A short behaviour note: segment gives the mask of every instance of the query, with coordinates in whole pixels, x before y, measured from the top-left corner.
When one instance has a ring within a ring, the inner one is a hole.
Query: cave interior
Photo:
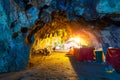
[[[76,47],[93,47],[97,50],[103,50],[103,51],[106,56],[106,51],[108,47],[119,48],[120,48],[120,1],[118,0],[6,0],[1,0],[0,3],[0,73],[5,72],[18,71],[26,69],[30,55],[37,51],[37,50],[45,48],[49,49],[51,51],[54,47],[57,49],[68,49],[73,46],[66,47],[65,43],[66,45],[71,42],[75,42],[75,38],[81,40],[75,43],[74,43]]]

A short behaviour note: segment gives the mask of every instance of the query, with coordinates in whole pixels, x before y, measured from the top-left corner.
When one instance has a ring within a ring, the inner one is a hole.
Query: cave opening
[[[35,56],[46,54],[47,54],[47,50],[49,54],[50,53],[54,52],[54,50],[62,50],[69,51],[71,47],[81,48],[86,47],[93,47],[97,50],[102,50],[102,44],[100,31],[103,30],[97,26],[93,25],[90,24],[86,22],[82,19],[76,20],[71,21],[67,19],[65,15],[66,13],[62,11],[61,12],[56,11],[52,17],[54,17],[53,18],[52,22],[46,23],[45,24],[41,21],[39,19],[29,32],[29,34],[26,39],[27,39],[27,43],[31,42],[32,40],[31,34],[34,32],[34,39],[32,44],[30,48],[30,59]],[[41,26],[42,23],[42,28]],[[61,14],[62,13],[64,14]]]

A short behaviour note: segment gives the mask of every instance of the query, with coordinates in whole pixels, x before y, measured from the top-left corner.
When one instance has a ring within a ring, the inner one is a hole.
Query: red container
[[[74,54],[77,60],[82,61],[83,61],[87,60],[85,61],[92,60],[93,62],[94,58],[94,52],[95,48],[89,47],[91,48],[81,48],[78,50],[79,49],[75,49],[74,53],[75,52]]]
[[[80,48],[74,48],[74,55],[77,60],[79,59]]]
[[[112,49],[107,49],[106,60],[107,63],[111,65],[113,65],[111,66],[117,70],[120,70],[120,47],[119,49],[111,48]]]

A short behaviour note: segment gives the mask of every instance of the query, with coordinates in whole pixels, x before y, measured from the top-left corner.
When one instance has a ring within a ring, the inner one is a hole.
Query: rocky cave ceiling
[[[104,29],[112,24],[117,25],[115,26],[119,26],[120,24],[119,20],[120,16],[119,12],[117,12],[119,8],[117,8],[118,5],[114,3],[111,2],[113,1],[103,2],[105,1],[87,0],[83,0],[85,1],[81,0],[76,1],[68,0],[43,0],[45,1],[40,1],[36,2],[41,4],[39,7],[37,4],[37,8],[38,7],[40,11],[39,10],[38,17],[39,21],[36,21],[36,23],[40,23],[38,27],[36,25],[33,30],[32,28],[33,32],[32,30],[29,36],[28,34],[29,39],[27,40],[30,40],[30,37],[35,32],[41,28],[43,27],[41,26],[47,23],[52,22],[54,19],[54,15],[57,15],[53,13],[55,13],[55,12],[61,16],[62,15],[68,19],[68,20],[73,21],[77,21],[77,22],[92,26],[92,28],[100,29]],[[22,2],[26,5],[25,6],[24,10],[27,11],[31,8],[33,7],[32,1],[27,0],[29,1],[24,1]],[[108,6],[105,10],[104,7],[105,5],[109,5]],[[112,10],[113,6],[116,10]],[[103,9],[101,9],[102,7]],[[111,13],[110,11],[111,9]],[[30,42],[32,41],[28,41]]]

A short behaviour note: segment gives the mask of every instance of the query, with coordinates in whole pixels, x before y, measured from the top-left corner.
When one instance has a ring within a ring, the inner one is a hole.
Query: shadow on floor
[[[82,62],[75,59],[75,57],[71,55],[67,54],[65,55],[68,56],[70,60],[72,67],[73,67],[77,74],[80,79],[81,80],[120,80],[120,75],[115,72],[116,71],[108,72],[107,73],[106,68],[109,66],[107,64],[103,63],[97,63],[94,61],[88,61],[90,62],[86,61],[82,61]]]

